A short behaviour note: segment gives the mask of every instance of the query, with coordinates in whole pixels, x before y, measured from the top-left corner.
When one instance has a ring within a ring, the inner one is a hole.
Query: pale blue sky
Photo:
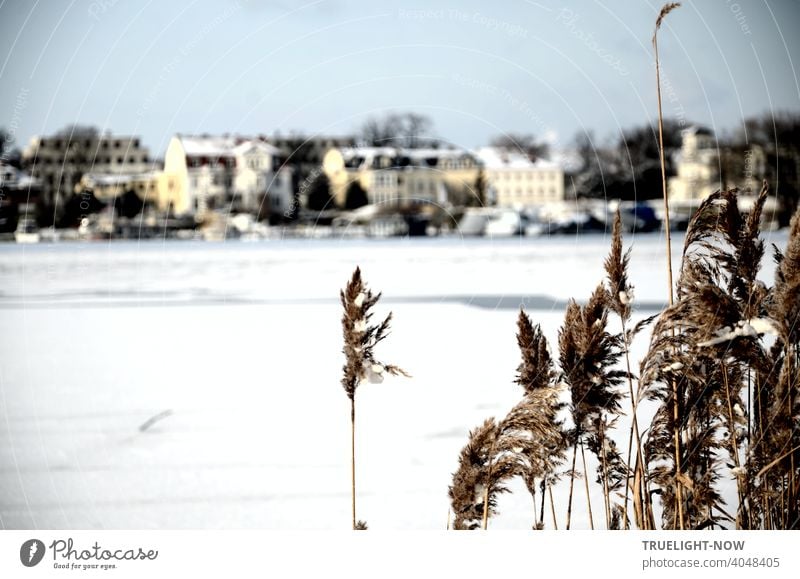
[[[577,130],[593,130],[604,138],[655,116],[655,88],[650,38],[661,1],[506,1],[400,0],[394,2],[341,0],[259,2],[226,0],[183,2],[111,0],[36,1],[6,0],[0,3],[0,125],[13,129],[19,146],[35,134],[49,133],[71,122],[94,124],[120,134],[141,134],[154,155],[162,154],[171,135],[177,132],[273,134],[276,130],[342,134],[354,131],[367,115],[389,110],[414,110],[432,116],[440,138],[471,148],[506,130],[550,135],[557,146],[568,144]],[[773,110],[800,110],[800,36],[800,1],[691,1],[668,16],[660,38],[661,61],[669,83],[664,94],[665,115],[709,124],[719,130],[734,130],[746,116]]]

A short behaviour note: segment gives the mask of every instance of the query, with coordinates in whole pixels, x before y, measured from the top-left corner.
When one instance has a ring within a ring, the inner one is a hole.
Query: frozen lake
[[[513,381],[519,358],[515,337],[517,311],[522,302],[550,339],[552,348],[567,298],[585,299],[602,278],[609,237],[600,235],[578,238],[273,241],[256,243],[124,242],[0,247],[0,528],[252,528],[347,529],[349,525],[349,403],[339,383],[343,360],[338,292],[358,264],[371,288],[385,293],[375,314],[395,313],[392,335],[376,350],[379,358],[406,368],[414,377],[365,386],[358,391],[358,515],[374,529],[445,529],[448,507],[447,489],[468,431],[489,416],[502,417],[521,395]],[[651,314],[666,298],[663,237],[650,234],[625,238],[634,248],[630,274],[641,316]],[[493,528],[530,528],[531,496],[520,490],[503,498]],[[566,483],[555,490],[560,529],[566,512]],[[579,494],[572,527],[589,526]],[[602,494],[594,488],[595,522],[602,519]],[[767,238],[784,247],[785,232]],[[139,427],[158,414],[160,418],[143,432]],[[769,279],[774,268],[768,258],[763,273]],[[673,238],[674,253],[680,253],[681,238]],[[626,449],[627,432],[617,440]]]

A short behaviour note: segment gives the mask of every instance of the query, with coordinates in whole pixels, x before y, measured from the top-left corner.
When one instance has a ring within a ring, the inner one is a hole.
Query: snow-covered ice
[[[394,311],[393,334],[377,348],[377,358],[410,371],[412,378],[387,377],[381,384],[363,384],[357,396],[358,515],[374,529],[444,529],[448,513],[447,488],[468,431],[489,416],[502,417],[521,395],[513,381],[519,360],[515,337],[517,309],[522,302],[554,344],[567,298],[586,299],[600,280],[610,238],[599,235],[580,238],[487,240],[277,241],[258,243],[123,242],[0,247],[0,520],[3,528],[245,528],[346,529],[349,525],[349,403],[339,382],[343,360],[338,293],[358,264],[371,288],[384,293],[375,315]],[[630,275],[640,318],[665,301],[664,244],[660,235],[635,235]],[[493,528],[530,528],[532,513],[531,497],[518,486],[514,495],[503,495]],[[581,484],[577,491],[573,527],[587,527]],[[555,491],[559,525],[563,529],[567,487],[564,483]],[[602,496],[598,485],[593,485],[595,522],[602,519]],[[627,450],[626,425],[622,422],[616,444]],[[635,361],[647,345],[639,343]],[[139,427],[164,412],[145,429]]]

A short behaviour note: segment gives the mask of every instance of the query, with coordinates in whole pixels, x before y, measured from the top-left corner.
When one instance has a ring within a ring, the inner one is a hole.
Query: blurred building
[[[674,160],[677,171],[677,175],[668,180],[669,199],[677,205],[696,206],[706,197],[721,188],[719,152],[714,134],[709,129],[699,126],[693,126],[682,131],[682,145]]]
[[[21,160],[32,176],[40,182],[43,203],[49,206],[55,205],[58,199],[62,202],[73,194],[84,175],[90,173],[113,175],[143,174],[152,168],[148,150],[142,146],[139,137],[131,136],[113,136],[109,134],[101,134],[93,129],[76,129],[72,131],[63,131],[52,136],[34,137],[23,151]]]
[[[41,189],[39,181],[17,168],[0,161],[0,233],[8,233],[16,230],[19,217],[37,218],[36,207],[39,200]]]
[[[224,208],[236,211],[262,213],[266,210],[277,212],[289,211],[293,202],[293,192],[291,170],[283,165],[279,149],[260,139],[226,136],[197,136],[177,135],[171,139],[164,159],[164,175],[159,193],[159,205],[169,205],[176,214],[190,213],[201,214],[214,208]]]
[[[721,148],[714,135],[708,128],[694,126],[682,131],[682,146],[674,159],[677,175],[668,180],[668,189],[670,200],[676,209],[694,209],[707,197],[720,189],[737,187],[740,191],[740,205],[748,208],[761,187],[762,179],[771,177],[768,168],[769,160],[764,148],[757,144],[736,146],[726,145]],[[776,203],[774,197],[769,197],[764,209],[765,215],[775,211]]]
[[[355,146],[356,142],[355,138],[351,136],[315,135],[293,135],[285,136],[278,135],[270,137],[261,137],[261,139],[277,147],[281,152],[287,164],[293,168],[295,178],[301,181],[320,171],[325,154],[332,148],[345,148]]]
[[[471,152],[461,149],[414,149],[387,147],[347,147],[330,149],[326,154],[323,163],[323,170],[329,179],[332,194],[339,206],[351,206],[346,200],[356,182],[365,193],[370,204],[414,205],[426,203],[466,205],[484,194],[480,190],[480,162]]]
[[[91,191],[98,200],[104,202],[112,202],[126,194],[133,193],[140,199],[143,204],[149,204],[164,209],[158,205],[159,197],[159,189],[162,185],[163,173],[159,170],[136,174],[85,173],[76,187],[76,191]]]
[[[520,152],[497,147],[482,147],[475,152],[482,164],[489,191],[488,202],[503,207],[526,207],[564,201],[564,170],[559,164],[541,159],[533,161],[526,155]]]

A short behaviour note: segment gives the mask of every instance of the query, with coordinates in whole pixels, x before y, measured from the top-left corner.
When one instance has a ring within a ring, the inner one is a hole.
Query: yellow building
[[[357,182],[367,194],[368,201],[372,204],[411,205],[426,203],[464,205],[480,195],[476,187],[481,164],[470,152],[460,149],[410,149],[386,147],[331,148],[323,158],[323,170],[330,182],[331,193],[338,205],[345,206],[347,193],[352,183]]]
[[[85,190],[90,190],[97,199],[105,202],[112,201],[130,191],[134,192],[144,203],[152,205],[160,209],[166,209],[166,205],[162,202],[160,190],[165,177],[161,171],[153,171],[137,174],[122,174],[90,173],[84,174],[75,187],[75,194]]]

